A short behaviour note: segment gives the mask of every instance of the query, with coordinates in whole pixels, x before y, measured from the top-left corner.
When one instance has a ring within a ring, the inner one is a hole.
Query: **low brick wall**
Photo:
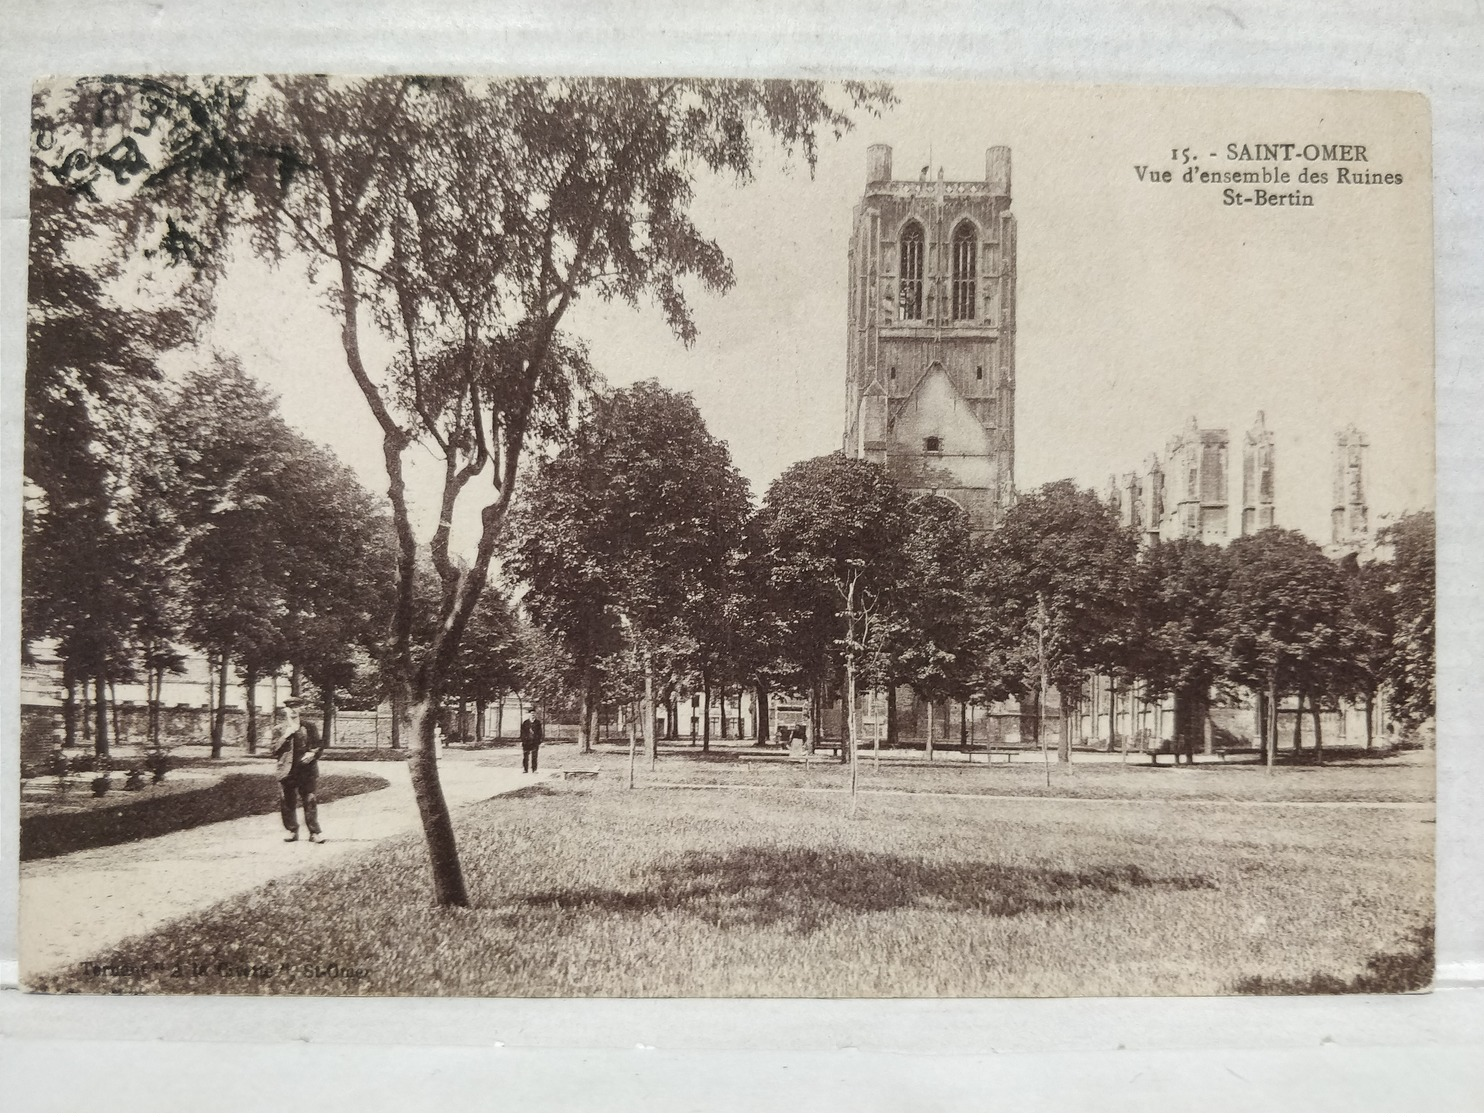
[[[20,727],[20,756],[21,764],[28,767],[45,765],[54,750],[62,746],[64,735],[63,721],[60,708],[53,705],[37,705],[23,704],[21,708]]]
[[[22,759],[30,764],[43,759],[64,741],[64,723],[61,706],[22,706],[21,729]],[[210,742],[211,715],[206,707],[164,707],[159,711],[161,744],[167,747]],[[124,747],[141,747],[150,744],[148,707],[123,702],[115,711],[109,710],[108,729],[110,743]],[[224,742],[229,745],[246,745],[246,712],[240,708],[228,707],[224,724]],[[85,724],[80,707],[76,729],[78,747],[90,747],[93,739],[92,709]],[[271,713],[260,709],[258,721],[260,742],[266,741],[271,727]],[[118,741],[113,732],[117,724]]]

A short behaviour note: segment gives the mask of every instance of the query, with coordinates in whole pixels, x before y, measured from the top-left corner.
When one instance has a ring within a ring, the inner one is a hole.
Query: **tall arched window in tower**
[[[968,221],[963,221],[957,227],[952,238],[952,317],[956,320],[968,320],[976,318],[976,269],[977,241],[974,226]]]
[[[924,234],[922,227],[914,221],[903,229],[900,240],[900,304],[901,317],[906,320],[920,320],[923,316]]]

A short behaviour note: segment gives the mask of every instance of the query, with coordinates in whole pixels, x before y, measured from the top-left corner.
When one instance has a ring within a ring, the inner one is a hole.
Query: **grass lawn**
[[[1043,765],[1022,758],[1011,764],[950,762],[929,767],[924,761],[885,761],[878,767],[863,753],[859,783],[862,789],[1045,797],[1210,799],[1244,801],[1366,801],[1433,802],[1434,788],[1431,754],[1315,767],[1284,766],[1269,773],[1261,764],[1233,762],[1181,766],[1110,762],[1059,766],[1052,760],[1049,787]],[[745,783],[849,789],[849,767],[828,756],[812,759],[806,767],[796,761],[661,760],[653,774],[641,760],[636,771],[636,783]]]
[[[1267,993],[1401,990],[1426,985],[1431,973],[1433,830],[1427,808],[1286,807],[1169,802],[1074,802],[897,795],[864,796],[853,819],[845,796],[784,789],[707,791],[625,790],[626,760],[616,755],[576,758],[559,746],[543,756],[543,767],[598,765],[598,780],[550,783],[463,809],[456,818],[473,908],[449,911],[429,907],[426,855],[418,837],[398,839],[322,873],[275,882],[37,983],[55,991],[565,996],[971,996]],[[1150,775],[1145,794],[1163,796],[1169,772]],[[709,783],[713,765],[691,763],[684,776]],[[916,782],[934,772],[893,775]]]
[[[1132,757],[1125,765],[1114,755],[1060,767],[1052,754],[1050,787],[1039,755],[1020,755],[1014,763],[966,761],[958,754],[944,753],[930,766],[921,752],[889,752],[878,768],[869,749],[862,751],[859,786],[865,790],[967,794],[1096,798],[1149,798],[1322,802],[1339,801],[1434,802],[1434,752],[1418,751],[1331,762],[1319,767],[1286,761],[1271,772],[1253,759],[1206,762],[1194,765],[1150,764],[1143,757]],[[642,787],[663,784],[736,785],[849,790],[849,768],[830,753],[819,753],[806,764],[781,752],[739,754],[714,744],[710,755],[690,747],[663,747],[654,772],[642,757],[636,761],[636,785]],[[572,745],[543,746],[542,767],[594,767],[627,778],[627,749],[606,743],[597,753],[581,756]],[[491,752],[485,763],[519,765],[521,755],[518,749]]]
[[[238,772],[193,784],[170,782],[137,792],[112,791],[103,797],[80,801],[77,809],[49,811],[22,818],[20,832],[20,861],[27,861],[148,838],[222,821],[277,811],[280,799],[280,785],[271,772],[249,773]],[[331,774],[320,778],[316,794],[322,803],[388,787],[386,779],[366,774]]]

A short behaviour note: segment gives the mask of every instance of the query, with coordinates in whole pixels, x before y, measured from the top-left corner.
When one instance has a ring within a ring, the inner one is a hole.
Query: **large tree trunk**
[[[649,761],[651,772],[655,769],[657,761],[657,744],[655,736],[655,710],[654,677],[651,657],[646,652],[644,659],[645,681],[644,697],[641,711],[646,756]]]
[[[109,686],[109,702],[111,713],[111,719],[114,743],[121,747],[126,743],[121,729],[119,711],[119,706],[116,693],[116,683],[110,679]]]
[[[325,684],[324,718],[321,719],[321,736],[324,740],[326,749],[334,748],[335,742],[335,684]]]
[[[579,753],[591,753],[591,742],[589,736],[591,689],[587,671],[584,670],[579,700],[578,721],[577,731],[578,735],[577,741]]]
[[[702,675],[702,753],[709,753],[710,735],[710,722],[711,694],[709,674],[703,670]]]
[[[1108,693],[1109,700],[1108,705],[1109,727],[1108,744],[1110,752],[1116,750],[1116,741],[1117,737],[1116,728],[1116,682],[1110,674]]]
[[[450,813],[441,787],[435,751],[435,733],[441,704],[436,696],[413,705],[413,738],[408,760],[412,786],[430,856],[436,904],[467,907],[469,902],[460,864]]]
[[[333,747],[334,743],[335,717],[336,713],[335,688],[332,682],[326,682],[322,691],[323,698],[322,705],[322,741],[325,748]]]
[[[766,683],[761,679],[756,679],[755,684],[755,735],[757,744],[762,747],[770,742],[771,730],[769,708],[769,689]]]
[[[845,698],[841,745],[842,763],[848,758],[850,765],[850,783],[853,808],[858,789],[859,762],[855,712],[855,700],[854,621],[854,616],[852,611],[848,646],[851,650],[847,654],[845,669]]]
[[[475,701],[475,740],[482,743],[486,738],[487,720],[487,699],[480,698]]]
[[[467,696],[461,693],[458,697],[456,712],[457,725],[456,732],[456,738],[460,741],[466,741],[468,737],[468,705]]]
[[[1374,719],[1376,694],[1374,689],[1368,689],[1365,696],[1365,748],[1370,751],[1374,738]]]
[[[291,665],[290,682],[290,695],[293,697],[302,697],[302,680],[303,682],[302,670],[298,664]]]
[[[1254,693],[1254,702],[1255,740],[1265,752],[1268,734],[1267,727],[1267,697],[1263,691],[1259,689]]]
[[[219,660],[215,719],[213,725],[213,759],[220,756],[225,737],[226,703],[226,694],[228,678],[229,658],[224,651]]]
[[[1310,705],[1314,734],[1316,761],[1317,765],[1323,765],[1323,755],[1321,693],[1316,689],[1310,694]]]
[[[109,753],[109,738],[105,696],[106,680],[101,669],[94,677],[94,711],[95,729],[94,742],[95,754],[99,757],[107,757]]]
[[[1058,685],[1060,705],[1059,721],[1058,762],[1062,765],[1069,765],[1071,761],[1071,736],[1068,726],[1068,710],[1069,700],[1073,700],[1073,696],[1062,692]],[[1044,709],[1041,713],[1044,718]],[[1074,700],[1080,701],[1080,698]]]
[[[402,747],[402,740],[403,720],[405,712],[405,704],[395,686],[389,696],[389,702],[391,718],[390,741],[390,748],[395,749]]]
[[[156,673],[148,646],[145,654],[146,716],[146,740],[147,746],[158,749],[158,741],[156,729],[157,723],[158,693],[155,681]]]
[[[1276,671],[1271,671],[1269,677],[1269,684],[1267,705],[1269,734],[1266,741],[1267,749],[1266,762],[1270,776],[1275,770],[1279,733],[1279,720],[1278,716],[1279,702]]]
[[[1295,753],[1302,749],[1302,718],[1304,707],[1304,690],[1300,687],[1295,694],[1295,709],[1292,742]]]
[[[872,687],[870,694],[870,711],[873,727],[873,754],[876,770],[879,771],[881,735],[881,716],[877,696],[876,688]]]
[[[635,783],[635,766],[636,740],[635,723],[637,719],[639,703],[630,703],[625,712],[625,717],[629,748],[628,757],[628,789],[633,790]]]
[[[927,723],[925,747],[926,760],[930,762],[934,761],[935,727],[935,702],[929,697],[927,703]]]
[[[810,755],[814,754],[819,740],[820,732],[820,685],[817,678],[811,682],[809,698],[809,724],[806,743],[806,752]]]
[[[249,667],[245,673],[246,741],[248,755],[256,754],[258,737],[256,696],[255,691],[258,675],[256,668]]]
[[[495,738],[497,741],[503,739],[503,711],[506,697],[502,694],[497,697],[495,708]]]
[[[886,703],[887,737],[888,745],[892,746],[898,743],[897,709],[897,699],[896,686],[889,683],[886,687]]]
[[[70,658],[65,658],[63,662],[63,684],[65,689],[62,709],[64,732],[63,748],[73,748],[77,746],[78,707],[77,696],[77,677]]]

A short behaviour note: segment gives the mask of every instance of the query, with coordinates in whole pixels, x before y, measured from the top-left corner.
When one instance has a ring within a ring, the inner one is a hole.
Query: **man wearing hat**
[[[318,776],[318,762],[324,746],[317,725],[300,722],[301,698],[294,696],[285,700],[281,711],[282,721],[278,743],[273,754],[277,760],[276,774],[282,789],[282,821],[289,834],[284,841],[298,841],[298,803],[302,799],[305,821],[311,843],[324,842],[318,822],[316,789]]]

